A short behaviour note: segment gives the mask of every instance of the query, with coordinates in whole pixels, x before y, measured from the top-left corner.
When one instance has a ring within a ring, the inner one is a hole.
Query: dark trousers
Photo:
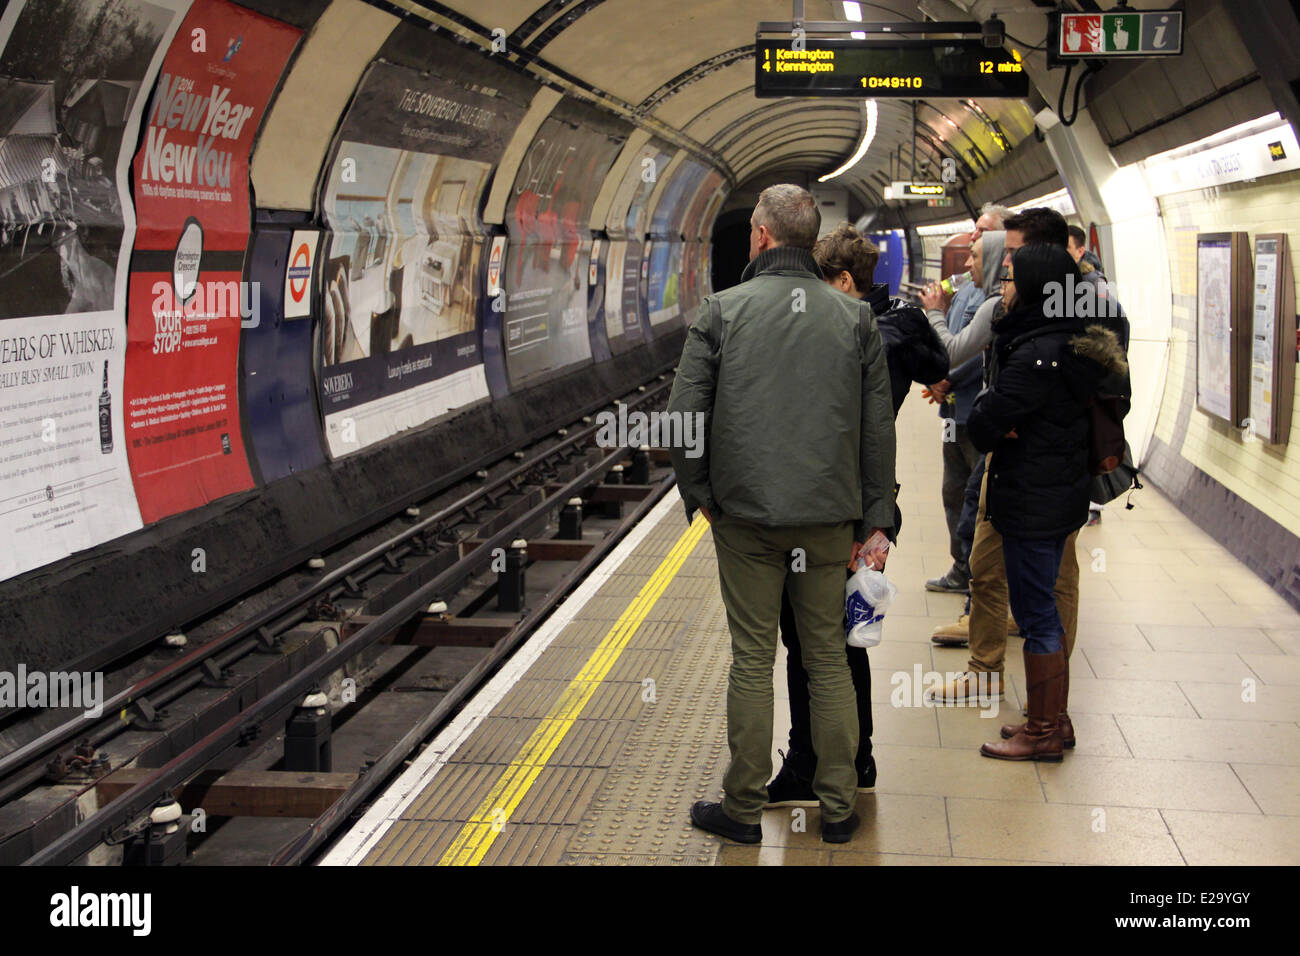
[[[811,736],[810,698],[807,673],[803,665],[800,642],[793,609],[787,593],[783,592],[780,620],[780,635],[787,652],[787,683],[791,717],[789,744],[791,752],[815,757]],[[872,751],[871,736],[873,729],[870,693],[871,679],[867,649],[844,644],[855,694],[859,726],[859,742],[855,762],[856,768],[860,774],[869,767]]]
[[[980,491],[985,470],[986,456],[980,455],[976,464],[971,472],[965,488],[963,503],[956,533],[963,543],[966,557],[968,562],[973,543],[979,506]],[[970,613],[970,595],[966,597],[965,612]]]
[[[941,493],[947,525],[950,535],[950,553],[957,568],[963,572],[967,571],[974,533],[973,514],[968,533],[963,536],[961,532],[961,520],[965,512],[964,505],[972,471],[983,458],[968,437],[967,425],[954,425],[954,440],[942,442],[943,475]],[[978,483],[975,491],[978,497]]]
[[[1002,535],[1002,546],[1010,607],[1025,642],[1025,653],[1050,654],[1060,649],[1064,628],[1058,611],[1055,590],[1065,546],[1068,536],[1046,539],[1028,539]]]

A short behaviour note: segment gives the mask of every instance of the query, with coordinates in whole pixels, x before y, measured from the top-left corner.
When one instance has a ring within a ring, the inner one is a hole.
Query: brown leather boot
[[[1064,748],[1072,749],[1077,745],[1073,726],[1068,714],[1069,674],[1069,659],[1066,657],[1062,694],[1062,708],[1059,720],[1060,729]],[[1025,728],[1025,723],[1003,725],[1000,730],[1002,739],[1010,739]]]
[[[1065,670],[1065,656],[1063,648],[1051,654],[1025,654],[1024,658],[1029,701],[1028,708],[1029,716],[1024,728],[1008,740],[983,744],[980,750],[982,755],[1000,759],[1017,760],[1061,761],[1063,757],[1063,746],[1060,730],[1060,716]]]

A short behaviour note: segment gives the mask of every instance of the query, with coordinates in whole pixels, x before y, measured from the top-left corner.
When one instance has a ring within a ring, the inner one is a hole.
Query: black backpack
[[[1122,463],[1127,449],[1123,424],[1124,409],[1122,399],[1118,396],[1097,392],[1090,397],[1088,404],[1090,427],[1089,465],[1091,474],[1097,476],[1110,474]]]

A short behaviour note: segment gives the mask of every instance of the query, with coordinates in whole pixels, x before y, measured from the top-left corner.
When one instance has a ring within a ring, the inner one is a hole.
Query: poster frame
[[[1244,231],[1197,233],[1197,305],[1195,318],[1196,348],[1195,388],[1197,410],[1236,428],[1249,409],[1250,354],[1250,305],[1253,301],[1253,271],[1251,267],[1251,247],[1248,233]],[[1201,324],[1200,251],[1203,246],[1225,242],[1229,242],[1230,260],[1228,281],[1230,326],[1228,339],[1229,397],[1229,420],[1203,404],[1200,384],[1200,372],[1203,352],[1206,347],[1205,337]]]
[[[1293,410],[1296,375],[1295,339],[1293,335],[1296,311],[1295,291],[1288,234],[1284,232],[1256,234],[1252,248],[1257,262],[1262,242],[1277,241],[1276,274],[1274,278],[1275,289],[1272,318],[1274,326],[1271,378],[1270,427],[1267,433],[1256,433],[1256,437],[1270,444],[1285,445],[1289,440]],[[1253,371],[1254,297],[1252,293],[1251,302],[1250,349],[1249,356]],[[1253,375],[1249,375],[1247,383],[1249,389],[1253,383]]]

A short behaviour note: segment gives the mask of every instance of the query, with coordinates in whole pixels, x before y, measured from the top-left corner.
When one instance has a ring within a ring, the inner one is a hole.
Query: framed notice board
[[[1253,279],[1250,262],[1249,236],[1246,232],[1197,234],[1196,402],[1199,409],[1237,427],[1248,415],[1250,371],[1250,315]]]
[[[1257,438],[1273,444],[1285,444],[1289,438],[1295,382],[1294,338],[1292,328],[1295,312],[1295,295],[1287,233],[1257,234],[1254,243],[1254,271],[1248,415]]]

